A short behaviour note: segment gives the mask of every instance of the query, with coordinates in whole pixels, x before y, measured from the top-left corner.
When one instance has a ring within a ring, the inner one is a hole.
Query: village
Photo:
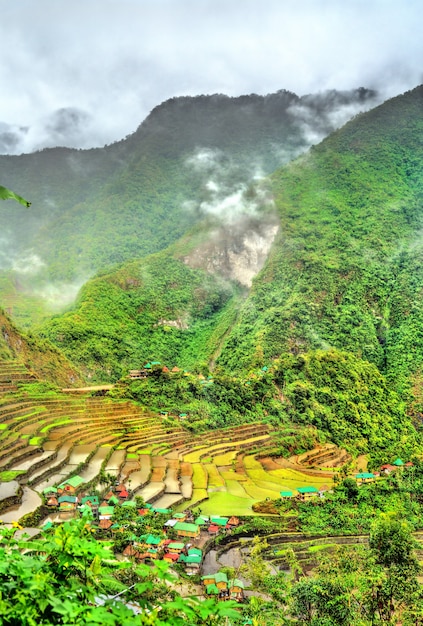
[[[206,516],[199,513],[196,517],[191,510],[175,514],[169,509],[156,508],[151,503],[146,503],[137,495],[133,500],[126,486],[118,482],[100,499],[98,493],[84,494],[84,480],[77,474],[56,487],[46,487],[44,494],[48,508],[57,512],[56,522],[69,520],[78,515],[86,514],[92,529],[100,539],[121,538],[122,556],[138,562],[152,562],[158,560],[180,565],[184,573],[189,576],[200,575],[204,593],[208,597],[216,597],[220,600],[228,600],[243,601],[245,584],[240,578],[229,579],[225,572],[203,573],[202,568],[205,547],[210,547],[216,537],[228,534],[241,525],[238,517]],[[53,521],[48,521],[42,528],[50,527]],[[145,533],[137,534],[139,529],[144,529]],[[120,521],[115,521],[118,510]]]
[[[162,560],[178,568],[179,572],[200,582],[204,597],[214,597],[220,601],[231,600],[242,602],[246,599],[246,588],[249,582],[238,575],[229,578],[227,571],[204,571],[204,558],[207,552],[215,546],[217,538],[232,534],[236,530],[241,531],[243,522],[238,516],[203,515],[200,508],[195,511],[189,509],[179,512],[157,507],[131,492],[126,485],[118,480],[100,497],[98,492],[86,493],[84,489],[84,480],[76,474],[56,487],[47,487],[43,494],[47,507],[56,514],[42,528],[50,527],[53,522],[62,522],[77,516],[84,516],[99,540],[112,540],[115,546],[119,546],[120,558],[149,563]],[[358,472],[354,477],[358,486],[380,479],[398,470],[413,466],[411,462],[404,462],[398,457],[393,464],[383,464],[378,472]],[[280,492],[281,501],[294,498],[300,501],[306,501],[313,498],[324,498],[329,489],[321,489],[311,486],[297,487],[296,493],[286,490]]]

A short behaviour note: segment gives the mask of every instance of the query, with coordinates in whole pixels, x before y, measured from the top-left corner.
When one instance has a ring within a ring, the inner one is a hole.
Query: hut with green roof
[[[368,472],[362,472],[355,475],[355,478],[363,483],[372,481],[376,478],[375,474]]]
[[[76,492],[77,488],[85,482],[83,478],[77,475],[76,475],[62,482],[57,488],[59,493],[63,492],[63,491],[67,493],[72,494]]]
[[[398,466],[396,467],[400,467],[404,465],[404,463],[401,458],[397,458],[394,462],[393,465]]]
[[[306,499],[317,496],[319,492],[317,488],[313,486],[304,486],[302,487],[298,487],[297,490],[300,495],[301,499],[305,500]]]
[[[177,522],[174,527],[175,531],[176,531],[178,536],[183,537],[188,537],[193,538],[197,537],[200,533],[200,529],[197,524],[182,522]]]
[[[283,490],[285,491],[280,491],[280,497],[283,498],[292,498],[293,496],[293,492],[290,490]]]

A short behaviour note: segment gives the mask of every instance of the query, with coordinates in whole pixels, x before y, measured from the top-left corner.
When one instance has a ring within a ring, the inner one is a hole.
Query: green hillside
[[[110,270],[115,265],[161,251],[177,240],[227,197],[248,187],[253,176],[267,174],[309,147],[308,133],[324,137],[334,129],[334,114],[347,115],[351,108],[368,108],[374,100],[375,93],[362,89],[349,92],[330,92],[301,98],[285,90],[265,96],[252,95],[234,98],[221,95],[175,98],[156,107],[135,133],[112,145],[92,150],[48,149],[28,155],[0,156],[0,165],[4,183],[32,202],[31,210],[23,217],[12,208],[4,207],[5,232],[0,244],[0,266],[3,278],[0,282],[0,300],[19,323],[28,326],[41,319],[40,306],[53,286],[57,304],[68,301],[64,295],[98,271]]]
[[[419,380],[423,349],[421,334],[421,245],[423,182],[421,175],[423,116],[421,87],[354,119],[306,155],[270,176],[281,227],[265,267],[255,279],[248,296],[232,282],[206,272],[186,266],[182,252],[196,247],[189,236],[173,248],[86,283],[75,310],[46,324],[41,332],[59,346],[90,375],[100,380],[112,380],[152,359],[205,373],[215,367],[220,391],[206,394],[197,385],[184,390],[165,378],[158,385],[143,383],[138,391],[129,385],[126,393],[158,408],[157,393],[170,405],[191,411],[193,421],[208,426],[236,422],[261,413],[281,424],[291,421],[313,426],[340,445],[371,453],[377,459],[385,449],[407,451],[417,443],[410,417],[417,417],[420,410]],[[251,396],[244,389],[258,373],[267,372],[258,391]],[[207,229],[202,231],[204,248]]]
[[[163,252],[125,265],[120,270],[91,280],[82,288],[74,310],[53,318],[43,328],[40,334],[49,338],[92,379],[100,381],[115,380],[128,373],[128,369],[139,368],[150,360],[159,360],[170,366],[200,367],[209,361],[216,348],[221,324],[226,331],[228,321],[233,318],[238,289],[228,283],[199,270],[192,269],[172,255]]]
[[[31,335],[26,335],[21,333],[6,314],[0,309],[0,360],[22,363],[34,377],[39,377],[62,387],[74,386],[82,383],[82,378],[76,367],[69,362],[57,348],[48,341]]]
[[[281,225],[278,237],[265,268],[255,281],[248,300],[222,354],[220,364],[234,368],[247,367],[259,352],[264,362],[285,353],[298,354],[313,349],[340,348],[373,363],[399,387],[420,367],[423,354],[421,292],[422,277],[421,244],[423,181],[421,166],[423,155],[423,88],[419,87],[356,118],[297,161],[273,174],[271,178]]]

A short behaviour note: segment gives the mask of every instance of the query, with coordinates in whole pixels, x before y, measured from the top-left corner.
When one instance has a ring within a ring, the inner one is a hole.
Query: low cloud
[[[301,95],[328,89],[351,89],[361,85],[378,89],[387,98],[423,83],[422,67],[421,4],[418,0],[381,0],[340,2],[336,0],[305,0],[295,3],[278,0],[177,0],[76,0],[66,3],[55,0],[15,0],[2,6],[0,66],[0,121],[0,152],[31,151],[58,143],[83,148],[103,145],[120,139],[134,131],[157,104],[176,96],[223,93],[233,96],[252,93],[264,94],[286,89]]]
[[[79,291],[85,282],[89,279],[88,275],[82,276],[70,282],[49,280],[47,276],[47,265],[40,255],[32,250],[27,251],[18,256],[15,252],[7,233],[0,237],[0,270],[8,274],[18,291],[28,296],[39,297],[50,312],[59,312],[70,306],[75,300]]]
[[[47,283],[33,290],[33,295],[37,296],[43,299],[47,308],[53,312],[58,312],[70,306],[75,300],[81,288],[88,278],[84,278],[71,282],[67,282]]]
[[[35,276],[40,273],[41,270],[46,267],[46,263],[40,258],[40,256],[33,252],[31,252],[21,257],[13,259],[11,259],[11,270],[18,274],[26,276]]]
[[[255,217],[261,209],[272,207],[274,202],[266,189],[260,185],[260,181],[263,177],[259,167],[243,168],[237,164],[221,150],[213,150],[208,148],[198,150],[185,160],[185,166],[193,171],[199,178],[199,201],[186,203],[187,209],[196,211],[202,215],[216,218],[220,222],[228,223],[236,221],[243,217]]]

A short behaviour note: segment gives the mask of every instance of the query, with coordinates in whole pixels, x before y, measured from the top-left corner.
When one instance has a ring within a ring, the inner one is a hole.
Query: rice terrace
[[[0,477],[2,482],[17,481],[22,487],[22,495],[14,499],[20,502],[8,508],[3,501],[1,517],[6,524],[15,521],[39,507],[43,493],[77,473],[82,479],[84,491],[89,486],[101,486],[105,475],[130,485],[131,490],[159,508],[187,509],[201,505],[202,512],[226,515],[254,515],[253,506],[256,502],[278,498],[281,491],[294,493],[298,487],[305,486],[328,489],[332,482],[336,468],[345,464],[349,456],[332,445],[287,460],[267,457],[275,446],[269,425],[256,423],[213,431],[199,435],[190,435],[176,416],[172,427],[162,415],[149,412],[130,402],[111,400],[106,397],[76,390],[40,394],[39,380],[20,363],[4,360],[0,365]]]

